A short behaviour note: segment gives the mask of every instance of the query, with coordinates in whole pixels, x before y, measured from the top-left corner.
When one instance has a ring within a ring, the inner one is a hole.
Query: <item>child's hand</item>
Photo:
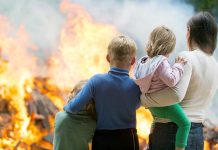
[[[181,57],[178,56],[175,60],[175,63],[179,63],[184,65],[187,61],[185,58]]]

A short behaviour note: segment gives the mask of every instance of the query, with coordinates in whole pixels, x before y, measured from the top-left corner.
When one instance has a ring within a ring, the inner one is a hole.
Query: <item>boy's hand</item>
[[[185,63],[188,61],[184,58],[179,56],[175,59],[175,63],[179,63],[185,65]]]

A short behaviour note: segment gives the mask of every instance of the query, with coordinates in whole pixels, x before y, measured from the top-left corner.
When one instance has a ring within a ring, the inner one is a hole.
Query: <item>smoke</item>
[[[194,8],[180,0],[173,1],[173,0],[158,1],[146,0],[110,0],[106,1],[98,0],[71,0],[69,1],[81,4],[92,16],[96,22],[114,25],[121,33],[128,35],[136,40],[139,48],[138,57],[145,55],[144,48],[150,32],[157,26],[164,25],[173,30],[177,38],[177,42],[173,57],[177,55],[179,51],[187,50],[186,42],[185,38],[186,34],[186,24],[188,20],[194,13]],[[23,24],[32,41],[37,45],[38,49],[36,55],[40,58],[45,59],[58,49],[57,47],[59,40],[59,36],[60,30],[65,19],[59,10],[60,0],[11,0],[0,0],[0,15],[8,17],[11,22],[16,28]],[[207,111],[210,116],[218,114],[211,111]],[[214,100],[213,107],[218,105]],[[218,51],[216,51],[216,56],[218,59]]]
[[[139,47],[139,51],[138,56],[140,57],[145,54],[144,48],[147,40],[150,33],[155,27],[160,25],[164,25],[172,29],[176,36],[177,40],[176,47],[171,59],[175,57],[181,51],[188,50],[186,43],[186,31],[187,27],[186,23],[194,13],[194,7],[181,1],[172,1],[168,0],[164,1],[158,1],[146,0],[148,1],[138,0],[135,1],[131,0],[113,0],[107,1],[95,0],[93,3],[93,0],[73,0],[82,5],[91,13],[95,20],[116,26],[119,31],[134,38],[136,40]],[[206,118],[211,119],[214,123],[218,124],[218,111],[215,111],[218,105],[218,91],[216,95],[208,110],[207,109]],[[218,47],[215,53],[215,55],[218,60]]]
[[[52,2],[48,0],[15,0],[17,1],[11,0],[1,0],[0,3],[0,15],[6,16],[14,27],[15,28],[19,28],[20,25],[24,26],[27,32],[31,38],[31,41],[37,46],[38,50],[36,54],[38,56],[42,59],[50,55],[52,50],[56,49],[58,41],[60,29],[64,19],[62,15],[59,10],[59,0],[52,0]]]
[[[190,17],[194,14],[193,7],[184,3],[177,1],[178,2],[166,1],[134,1],[126,0],[120,1],[114,0],[105,2],[105,1],[96,0],[93,4],[93,1],[81,0],[74,0],[83,5],[93,16],[97,20],[106,23],[112,24],[116,26],[122,34],[123,33],[129,35],[134,38],[137,42],[140,50],[139,55],[144,54],[144,46],[148,38],[149,34],[155,27],[160,25],[164,25],[172,29],[176,35],[177,41],[176,51],[186,50],[185,36],[186,34],[186,23]]]

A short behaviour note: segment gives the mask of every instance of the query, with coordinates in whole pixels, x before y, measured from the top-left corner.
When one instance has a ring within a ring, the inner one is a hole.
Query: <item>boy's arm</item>
[[[174,87],[180,80],[182,76],[184,71],[184,67],[183,64],[179,63],[176,63],[171,67],[168,61],[166,60],[164,60],[159,66],[157,69],[157,72],[161,80],[169,87]]]
[[[188,61],[184,66],[184,74],[183,74],[181,79],[177,85],[172,88],[168,88],[152,93],[144,95],[141,96],[141,105],[147,107],[162,107],[172,105],[181,102],[184,98],[190,81],[192,72],[192,67],[190,62]]]
[[[81,91],[76,95],[76,97],[71,100],[68,104],[64,106],[64,110],[67,112],[72,113],[79,111],[90,101],[93,99],[93,94],[94,96],[93,91],[94,91],[93,88],[92,79],[90,79],[85,85]]]

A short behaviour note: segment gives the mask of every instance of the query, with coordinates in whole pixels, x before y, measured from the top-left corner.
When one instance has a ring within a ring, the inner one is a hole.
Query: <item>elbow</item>
[[[167,85],[172,88],[173,87],[175,87],[177,83],[176,80],[172,79],[171,79]]]

